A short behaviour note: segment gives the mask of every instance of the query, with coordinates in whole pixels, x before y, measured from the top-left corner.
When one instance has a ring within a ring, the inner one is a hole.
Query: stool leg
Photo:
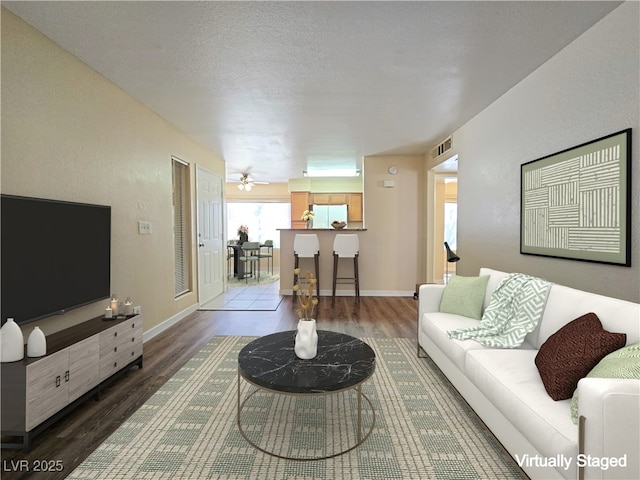
[[[355,286],[357,301],[358,303],[360,300],[359,280],[358,259],[358,254],[355,254],[354,259],[354,268]]]
[[[294,254],[294,269],[297,269],[299,266],[299,258],[297,254]],[[297,292],[293,289],[293,303],[295,309],[295,304]],[[294,273],[293,284],[294,285],[296,284],[298,280],[298,276]]]
[[[333,264],[333,275],[332,296],[332,305],[335,305],[336,288],[337,280],[337,273],[338,261],[339,257],[338,256],[334,251],[333,256],[334,259]]]
[[[315,254],[314,257],[315,266],[316,284],[316,294],[319,299],[320,296],[320,291],[319,270],[319,254]]]

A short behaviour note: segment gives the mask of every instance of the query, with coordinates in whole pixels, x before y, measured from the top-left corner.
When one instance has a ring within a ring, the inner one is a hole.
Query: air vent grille
[[[450,136],[443,141],[434,148],[431,153],[432,159],[434,159],[450,151],[453,147],[452,136]]]

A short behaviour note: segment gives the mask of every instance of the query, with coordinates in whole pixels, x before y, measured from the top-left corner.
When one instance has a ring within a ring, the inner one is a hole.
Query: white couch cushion
[[[468,378],[500,411],[544,457],[556,457],[560,455],[574,460],[571,466],[575,471],[575,459],[577,455],[578,429],[571,421],[570,410],[570,400],[553,401],[546,392],[534,363],[537,350],[525,350],[480,349],[466,351],[465,372]],[[564,472],[560,472],[568,478],[575,477],[575,472],[569,476]]]
[[[640,305],[638,304],[582,291],[559,285],[553,285],[550,290],[542,320],[539,326],[539,333],[534,345],[538,348],[553,334],[566,324],[585,314],[592,312],[596,314],[600,320],[604,329],[610,332],[627,334],[626,344],[630,345],[640,340]]]
[[[461,328],[465,328],[477,325],[480,321],[453,314],[438,312],[430,312],[424,314],[420,327],[433,343],[462,371],[464,371],[465,356],[465,352],[470,349],[480,349],[484,347],[473,340],[467,340],[461,341],[449,338],[447,331]]]
[[[484,267],[480,269],[479,276],[489,275],[489,279],[487,285],[483,306],[483,312],[489,304],[493,293],[502,280],[507,277],[509,273],[491,269]]]

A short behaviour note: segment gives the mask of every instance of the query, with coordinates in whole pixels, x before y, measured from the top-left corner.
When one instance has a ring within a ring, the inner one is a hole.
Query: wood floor
[[[144,344],[144,369],[133,368],[104,391],[99,401],[90,400],[35,438],[30,453],[15,450],[2,449],[2,479],[63,479],[132,414],[162,385],[215,335],[246,335],[257,336],[294,329],[298,320],[290,297],[286,297],[276,311],[247,312],[243,311],[197,311],[169,329]],[[334,308],[330,298],[322,297],[317,314],[318,328],[346,333],[357,337],[416,338],[417,302],[410,297],[361,297],[359,307],[353,297],[338,297]],[[37,466],[48,466],[57,471],[39,473],[32,471]]]

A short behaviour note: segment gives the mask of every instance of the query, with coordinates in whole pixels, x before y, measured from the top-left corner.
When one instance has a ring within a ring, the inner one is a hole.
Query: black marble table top
[[[304,393],[308,394],[332,392],[354,387],[370,378],[375,370],[375,353],[369,345],[354,337],[344,334],[330,331],[318,330],[318,345],[316,358],[307,360],[299,359],[294,353],[294,342],[296,331],[285,331],[261,337],[247,344],[240,352],[238,358],[239,373],[248,381],[266,389],[289,393]]]

